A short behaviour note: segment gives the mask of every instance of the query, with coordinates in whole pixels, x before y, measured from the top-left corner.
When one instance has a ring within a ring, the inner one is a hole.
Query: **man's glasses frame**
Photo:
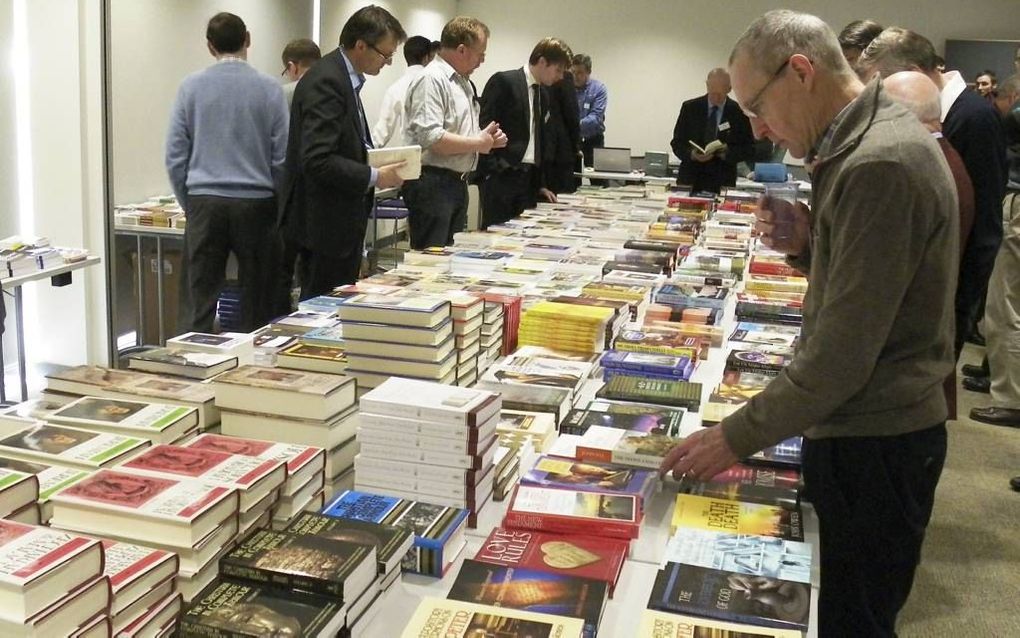
[[[742,110],[749,118],[761,118],[758,114],[759,108],[759,103],[767,90],[781,75],[789,65],[791,59],[787,58],[771,76],[765,84],[749,102],[747,107]]]

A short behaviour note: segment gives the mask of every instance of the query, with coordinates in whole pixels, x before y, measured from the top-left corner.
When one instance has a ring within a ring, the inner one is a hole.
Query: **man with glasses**
[[[764,244],[788,255],[789,263],[809,276],[809,287],[804,300],[802,334],[794,360],[754,399],[719,424],[691,435],[665,458],[661,470],[706,480],[752,453],[796,435],[804,435],[802,465],[805,498],[813,504],[819,519],[821,576],[818,619],[820,636],[895,636],[895,618],[909,596],[946,451],[946,405],[941,383],[953,366],[952,320],[958,237],[958,212],[951,173],[936,142],[912,114],[890,100],[877,78],[864,86],[844,59],[835,33],[815,16],[780,9],[755,20],[736,43],[729,64],[735,98],[749,117],[755,136],[769,138],[812,166],[811,207],[792,207],[790,220],[777,220],[771,201],[763,200],[756,227]],[[789,222],[789,233],[775,234],[777,221]]]
[[[724,68],[711,69],[706,79],[706,94],[683,103],[674,129],[671,148],[681,161],[677,183],[691,186],[692,192],[704,192],[719,193],[723,186],[735,186],[737,164],[742,161],[750,161],[754,155],[754,141],[749,122],[736,103],[728,98],[731,88],[730,77]],[[692,143],[703,149],[715,140],[723,144],[706,153],[693,148]]]
[[[367,165],[367,151],[373,143],[360,95],[366,75],[376,75],[390,62],[406,35],[398,20],[383,8],[371,5],[356,11],[343,27],[338,48],[312,67],[297,85],[292,106],[286,165],[287,170],[280,221],[285,238],[298,246],[298,269],[302,300],[330,292],[336,285],[354,283],[359,275],[369,212],[372,206],[373,188],[399,187],[403,180],[396,174],[402,163],[373,168]]]
[[[284,67],[281,76],[286,79],[283,89],[289,107],[292,103],[294,92],[298,81],[311,67],[314,63],[321,59],[321,51],[315,42],[306,38],[292,40],[286,45],[282,53],[282,60]]]
[[[479,107],[474,85],[468,78],[484,61],[489,35],[488,26],[474,18],[459,15],[442,28],[440,52],[409,87],[405,105],[406,136],[409,142],[423,147],[421,179],[405,184],[402,195],[409,210],[410,245],[415,250],[452,244],[454,233],[463,230],[466,224],[468,201],[467,181],[477,166],[478,156],[507,145],[507,138],[494,121],[479,130]]]

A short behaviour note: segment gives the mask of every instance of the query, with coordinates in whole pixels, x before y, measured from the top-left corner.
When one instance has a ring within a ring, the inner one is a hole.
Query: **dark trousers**
[[[271,284],[278,252],[274,247],[275,242],[276,198],[245,199],[210,196],[193,196],[188,198],[185,237],[187,291],[190,303],[190,319],[184,329],[202,332],[213,332],[218,300],[224,284],[226,264],[230,253],[235,253],[238,264],[241,293],[240,330],[250,331],[268,322],[271,317]]]
[[[467,182],[454,171],[435,167],[423,166],[420,178],[405,183],[401,192],[404,201],[409,211],[409,225],[410,245],[412,249],[421,250],[429,247],[452,245],[454,233],[466,229],[468,201]]]
[[[968,244],[961,259],[955,299],[955,319],[956,331],[954,344],[957,361],[971,328],[977,320],[978,314],[983,305],[983,299],[987,293],[988,283],[998,251],[998,245],[988,246],[976,246]]]
[[[298,278],[301,287],[299,299],[304,300],[317,296],[330,294],[338,286],[355,283],[359,278],[362,263],[365,233],[367,229],[367,218],[352,221],[351,233],[331,252],[322,252],[299,245],[295,246]],[[278,283],[284,275],[277,276]]]
[[[589,168],[593,167],[594,161],[594,148],[603,148],[605,144],[604,135],[602,134],[581,141],[581,148],[583,159],[583,166]],[[604,186],[607,184],[607,180],[597,179],[590,179],[591,185]],[[582,180],[578,177],[575,184],[579,186]]]
[[[571,193],[575,192],[576,188],[574,173],[576,168],[574,163],[552,162],[543,162],[543,170],[545,174],[546,187],[554,193],[558,194],[563,193]]]
[[[522,164],[487,176],[480,186],[481,194],[482,229],[491,225],[500,224],[517,217],[527,208],[532,208],[536,205],[539,183],[537,169],[531,164]]]
[[[818,516],[820,529],[821,582],[818,609],[819,637],[894,637],[896,617],[909,595],[920,558],[925,531],[931,515],[935,491],[946,455],[947,437],[944,423],[919,431],[891,437],[862,437],[804,440],[802,462],[805,498],[813,503]]]
[[[277,247],[282,255],[278,261],[277,280],[273,292],[274,296],[273,311],[274,316],[282,316],[293,311],[291,292],[294,286],[298,256],[300,251],[300,244],[284,236]]]

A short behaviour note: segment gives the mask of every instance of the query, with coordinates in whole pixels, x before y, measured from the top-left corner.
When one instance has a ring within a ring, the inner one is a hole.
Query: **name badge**
[[[583,105],[584,110],[585,109],[589,109],[591,107],[590,103],[586,102]]]
[[[546,111],[543,122],[548,123],[550,119],[550,113]]]
[[[730,129],[730,123],[728,122],[721,122],[718,128],[718,131],[722,132]]]

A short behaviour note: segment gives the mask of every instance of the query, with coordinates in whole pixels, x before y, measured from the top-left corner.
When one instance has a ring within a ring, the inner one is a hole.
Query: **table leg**
[[[156,259],[157,263],[156,280],[156,292],[158,319],[157,323],[158,327],[158,344],[161,346],[165,345],[166,334],[165,333],[164,308],[164,281],[163,250],[161,237],[158,234],[155,239],[156,243]]]
[[[138,307],[138,319],[136,335],[136,345],[144,345],[145,310],[144,283],[144,270],[142,244],[142,235],[136,235],[136,264]]]
[[[6,382],[5,384],[6,369],[3,351],[3,345],[2,336],[0,336],[0,403],[6,403],[7,400],[6,395]],[[0,290],[0,295],[4,294],[1,288]]]
[[[23,308],[22,285],[14,286],[16,325],[16,334],[18,354],[18,366],[20,385],[21,401],[27,401],[28,396],[27,383],[27,375],[24,339],[24,325]]]

